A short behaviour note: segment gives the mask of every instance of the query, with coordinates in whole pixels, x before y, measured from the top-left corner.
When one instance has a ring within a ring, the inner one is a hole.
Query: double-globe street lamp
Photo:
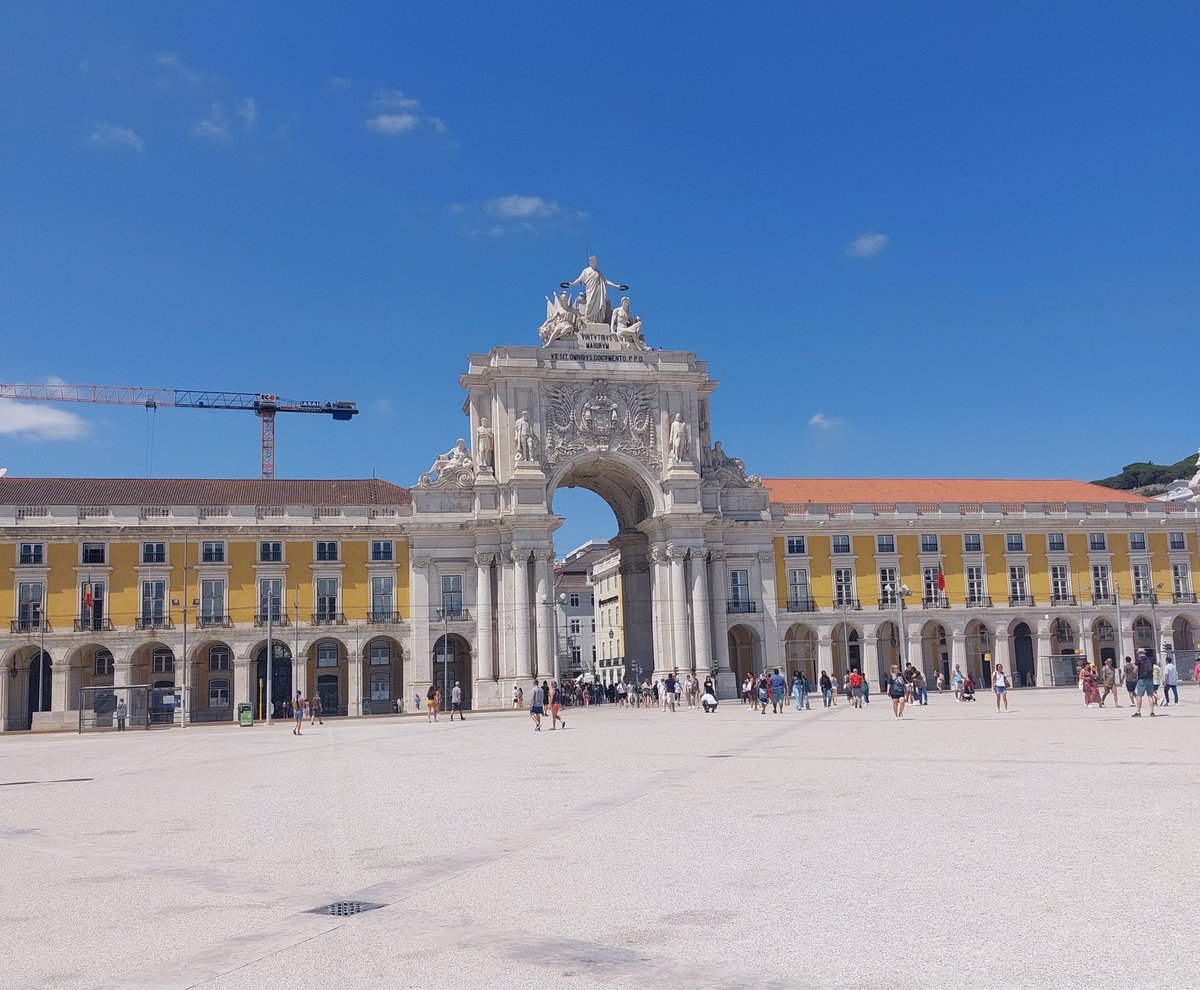
[[[898,637],[897,650],[898,664],[903,671],[905,663],[905,648],[907,642],[904,615],[904,599],[912,594],[911,588],[905,584],[894,585],[890,583],[883,588],[896,605],[897,615],[897,633]]]

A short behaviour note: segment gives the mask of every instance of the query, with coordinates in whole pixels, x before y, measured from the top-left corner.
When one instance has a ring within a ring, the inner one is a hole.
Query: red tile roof
[[[404,505],[412,501],[408,489],[377,479],[135,479],[109,478],[26,478],[0,477],[0,504],[21,506],[44,505],[80,506],[85,505],[125,506],[132,505]]]
[[[779,503],[856,504],[881,503],[969,503],[1155,503],[1151,498],[1074,480],[1043,479],[879,479],[857,478],[835,479],[788,479],[764,478],[763,483],[769,490],[771,500]]]

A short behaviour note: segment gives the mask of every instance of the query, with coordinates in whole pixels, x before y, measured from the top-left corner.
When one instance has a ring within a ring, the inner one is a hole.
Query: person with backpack
[[[993,689],[996,699],[996,708],[997,712],[1003,711],[1007,713],[1008,709],[1007,692],[1010,686],[1009,678],[1004,669],[1003,664],[997,663],[993,676]]]
[[[902,672],[897,664],[892,664],[888,685],[888,694],[892,702],[893,711],[895,719],[903,719],[903,711],[905,706],[908,685]]]
[[[319,724],[323,725],[323,703],[319,693],[311,699],[309,707],[310,717],[310,727],[315,724]]]
[[[1154,662],[1147,654],[1145,649],[1138,649],[1136,659],[1137,680],[1135,686],[1136,710],[1131,717],[1141,717],[1143,700],[1149,697],[1149,713],[1151,717],[1155,717],[1156,697],[1156,687],[1154,681]]]

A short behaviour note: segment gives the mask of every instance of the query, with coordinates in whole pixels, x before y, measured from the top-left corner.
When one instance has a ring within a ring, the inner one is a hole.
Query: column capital
[[[475,554],[474,561],[480,568],[490,567],[494,563],[496,558],[496,554],[492,552],[481,552]]]
[[[727,555],[727,551],[723,548],[715,548],[710,551],[710,558],[714,561],[722,561],[726,559]]]
[[[515,564],[523,564],[527,565],[529,560],[530,552],[528,548],[521,548],[513,547],[508,552],[507,557]]]
[[[665,548],[656,544],[651,546],[648,551],[648,560],[652,563],[656,563],[666,559],[666,555]]]
[[[706,561],[710,558],[711,552],[707,548],[701,547],[697,547],[690,550],[690,555],[693,560]]]
[[[773,552],[764,552],[766,551],[757,553],[758,561],[763,564],[768,564],[774,562],[775,556]]]
[[[429,556],[415,556],[411,558],[412,565],[415,569],[424,570],[430,566],[432,558]]]

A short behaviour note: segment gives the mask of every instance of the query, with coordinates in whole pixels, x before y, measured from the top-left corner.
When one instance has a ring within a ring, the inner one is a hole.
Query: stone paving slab
[[[1129,719],[1129,711],[1086,711],[1075,691],[1013,692],[1011,714],[941,696],[897,723],[884,705],[761,716],[727,703],[714,715],[590,709],[569,713],[569,730],[535,733],[522,712],[430,725],[418,720],[332,721],[294,738],[288,726],[0,739],[0,927],[5,988],[462,987],[917,987],[1168,987],[1192,985],[1200,954],[1189,925],[1200,912],[1200,860],[1192,853],[1200,810],[1200,690],[1160,718]],[[385,906],[347,919],[306,912],[343,897]]]

